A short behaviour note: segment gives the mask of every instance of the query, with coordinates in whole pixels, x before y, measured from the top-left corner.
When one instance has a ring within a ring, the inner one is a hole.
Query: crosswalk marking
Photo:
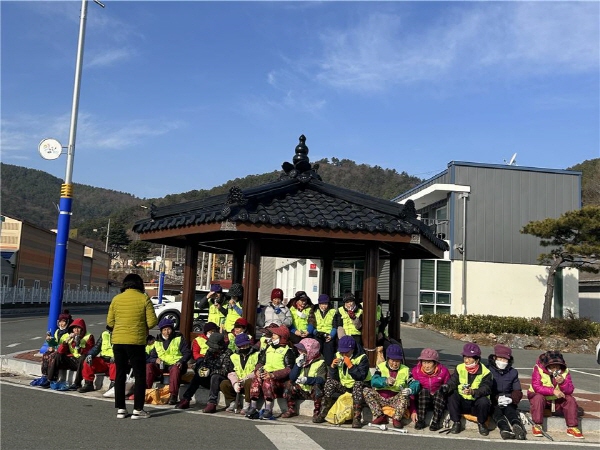
[[[19,345],[22,343],[15,343],[11,344],[5,346],[7,347],[14,347]]]
[[[257,425],[257,429],[263,433],[275,446],[279,450],[296,450],[300,449],[323,450],[323,447],[320,446],[307,435],[294,426],[290,425],[279,425],[271,424],[261,426]]]

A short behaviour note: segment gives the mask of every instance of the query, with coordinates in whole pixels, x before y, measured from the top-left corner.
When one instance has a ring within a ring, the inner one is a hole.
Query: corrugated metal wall
[[[507,263],[537,264],[537,255],[545,251],[539,244],[538,238],[520,233],[520,229],[531,221],[558,217],[568,211],[580,208],[580,176],[574,173],[558,172],[546,172],[527,168],[505,167],[484,167],[455,165],[453,183],[471,186],[471,192],[467,204],[467,260]],[[462,202],[454,195],[455,200],[451,218],[454,222],[454,242],[458,243],[462,242]]]

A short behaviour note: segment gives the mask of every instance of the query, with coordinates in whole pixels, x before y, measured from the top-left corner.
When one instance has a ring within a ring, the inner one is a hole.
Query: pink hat
[[[507,346],[502,344],[498,344],[494,346],[494,355],[497,357],[506,358],[504,359],[510,360],[512,356],[512,352],[510,348],[510,347]]]
[[[418,360],[423,361],[434,361],[439,363],[439,356],[438,352],[434,349],[430,348],[426,348],[421,351],[420,357],[419,355]]]

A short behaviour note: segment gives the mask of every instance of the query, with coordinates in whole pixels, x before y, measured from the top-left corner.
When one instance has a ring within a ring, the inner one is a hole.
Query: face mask
[[[240,349],[239,348],[239,353],[242,354],[248,354],[250,352],[251,348],[249,347],[250,348]]]
[[[276,346],[278,345],[280,341],[279,339],[275,340],[272,339],[271,342],[272,345]]]
[[[471,364],[465,364],[465,367],[468,368],[472,368],[476,367],[478,363],[476,362],[475,362]]]
[[[500,369],[502,370],[506,368],[508,364],[508,362],[506,362],[496,361],[496,366]]]

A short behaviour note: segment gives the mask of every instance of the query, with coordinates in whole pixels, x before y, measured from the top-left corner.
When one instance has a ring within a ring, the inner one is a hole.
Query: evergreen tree
[[[544,247],[550,247],[549,252],[540,254],[538,258],[541,264],[549,265],[547,284],[541,322],[549,323],[552,301],[554,293],[556,271],[561,267],[574,267],[582,271],[598,273],[597,258],[600,253],[600,206],[587,206],[579,210],[566,212],[557,219],[547,219],[531,222],[521,229],[521,233],[535,236],[540,238],[540,245]]]

